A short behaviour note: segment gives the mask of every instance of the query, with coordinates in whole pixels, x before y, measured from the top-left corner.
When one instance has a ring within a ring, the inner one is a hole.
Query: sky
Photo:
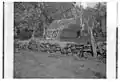
[[[84,8],[89,7],[93,7],[98,3],[93,2],[95,3],[89,2],[87,3],[83,2],[85,3],[81,3],[82,4]],[[80,5],[80,3],[81,2],[77,2],[76,5]]]

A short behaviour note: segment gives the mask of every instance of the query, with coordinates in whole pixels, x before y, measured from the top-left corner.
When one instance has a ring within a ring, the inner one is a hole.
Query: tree
[[[79,17],[78,15],[80,21],[80,25],[82,28],[81,32],[82,31],[83,31],[85,27],[83,26],[86,24],[87,24],[88,30],[91,37],[91,43],[93,52],[93,56],[96,57],[97,57],[96,44],[93,34],[93,28],[95,27],[96,19],[95,21],[94,11],[95,13],[94,9],[90,8],[88,8],[84,9],[81,4],[80,4],[79,8],[77,5],[76,10],[77,11],[79,11],[76,13],[79,13]]]
[[[93,29],[95,25],[95,21],[93,21],[95,20],[91,21],[90,18],[92,19],[93,18],[94,20],[94,17],[89,17],[86,21],[86,23],[88,27],[89,33],[90,31],[91,40],[92,48],[94,57],[96,58],[97,56],[96,44],[93,34]],[[89,22],[92,22],[92,26],[89,25]]]
[[[96,15],[96,19],[97,21],[100,25],[102,32],[106,32],[106,3],[98,3],[98,5],[97,3],[95,7]]]
[[[32,36],[33,36],[35,32],[34,32],[37,27],[38,29],[38,23],[41,21],[39,20],[41,11],[40,12],[39,8],[35,7],[37,6],[37,2],[36,5],[34,2],[34,4],[27,2],[15,2],[14,5],[15,13],[15,17],[14,15],[15,19],[14,22],[15,20],[14,24],[15,22],[15,27],[17,27],[17,29],[21,29],[25,28],[33,30]],[[26,22],[27,26],[24,26]]]
[[[49,18],[45,11],[45,4],[42,2],[37,2],[33,3],[32,1],[32,3],[28,2],[15,2],[14,5],[15,13],[14,11],[15,15],[15,21],[14,19],[15,26],[16,28],[22,30],[20,29],[26,28],[33,31],[32,36],[33,40],[34,38],[34,34],[35,36],[36,31],[40,31],[42,34],[43,32],[42,37],[44,34],[44,27],[45,29],[48,22],[49,22]],[[27,25],[27,27],[24,26],[26,21]],[[42,28],[39,30],[37,29]]]

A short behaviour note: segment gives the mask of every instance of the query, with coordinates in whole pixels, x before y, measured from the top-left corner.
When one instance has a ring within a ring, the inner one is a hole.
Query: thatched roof
[[[76,21],[78,21],[73,18],[69,18],[71,19],[66,19],[56,20],[52,22],[48,28],[48,30],[53,30],[59,28],[63,25],[65,29],[66,28],[76,28],[74,29],[79,28],[80,29],[79,23],[78,25],[76,22]]]

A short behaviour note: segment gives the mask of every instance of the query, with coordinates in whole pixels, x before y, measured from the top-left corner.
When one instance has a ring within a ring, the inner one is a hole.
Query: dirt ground
[[[105,78],[106,74],[106,65],[97,61],[94,59],[84,60],[86,59],[77,60],[73,57],[63,56],[64,57],[55,56],[57,57],[53,56],[49,56],[51,55],[46,53],[40,52],[24,51],[19,52],[21,53],[15,53],[14,56],[15,60],[14,58],[14,78]]]

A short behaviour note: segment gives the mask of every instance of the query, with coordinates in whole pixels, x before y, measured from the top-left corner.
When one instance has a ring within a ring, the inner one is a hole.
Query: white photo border
[[[117,2],[115,1],[110,1],[109,3],[108,1],[107,8],[107,77],[110,78],[116,78],[116,34],[117,20]]]
[[[5,18],[4,16],[5,20],[4,27],[5,25],[4,30],[4,39],[5,37],[4,44],[5,42],[4,47],[5,49],[4,54],[5,52],[4,57],[4,67],[5,65],[4,70],[4,76],[5,74],[4,78],[13,78],[13,60],[14,62],[13,56],[14,58],[13,49],[13,40],[14,42],[13,36],[13,32],[14,20],[13,16],[14,18],[14,13],[13,8],[14,10],[13,5],[13,3],[9,2],[5,2],[4,4],[6,4],[4,6],[5,10],[4,8],[5,14]]]
[[[3,68],[3,27],[2,29],[3,23],[3,12],[0,12],[0,24],[1,28],[0,33],[1,33],[0,38],[1,38],[0,43],[0,47],[1,45],[0,50],[1,54],[0,59],[0,79],[3,78],[3,70],[2,72]],[[4,3],[0,2],[0,10],[3,11],[3,5],[2,4]]]
[[[118,28],[118,79],[120,79],[120,50],[119,52],[120,48],[120,0],[118,0],[118,26],[117,24]]]

